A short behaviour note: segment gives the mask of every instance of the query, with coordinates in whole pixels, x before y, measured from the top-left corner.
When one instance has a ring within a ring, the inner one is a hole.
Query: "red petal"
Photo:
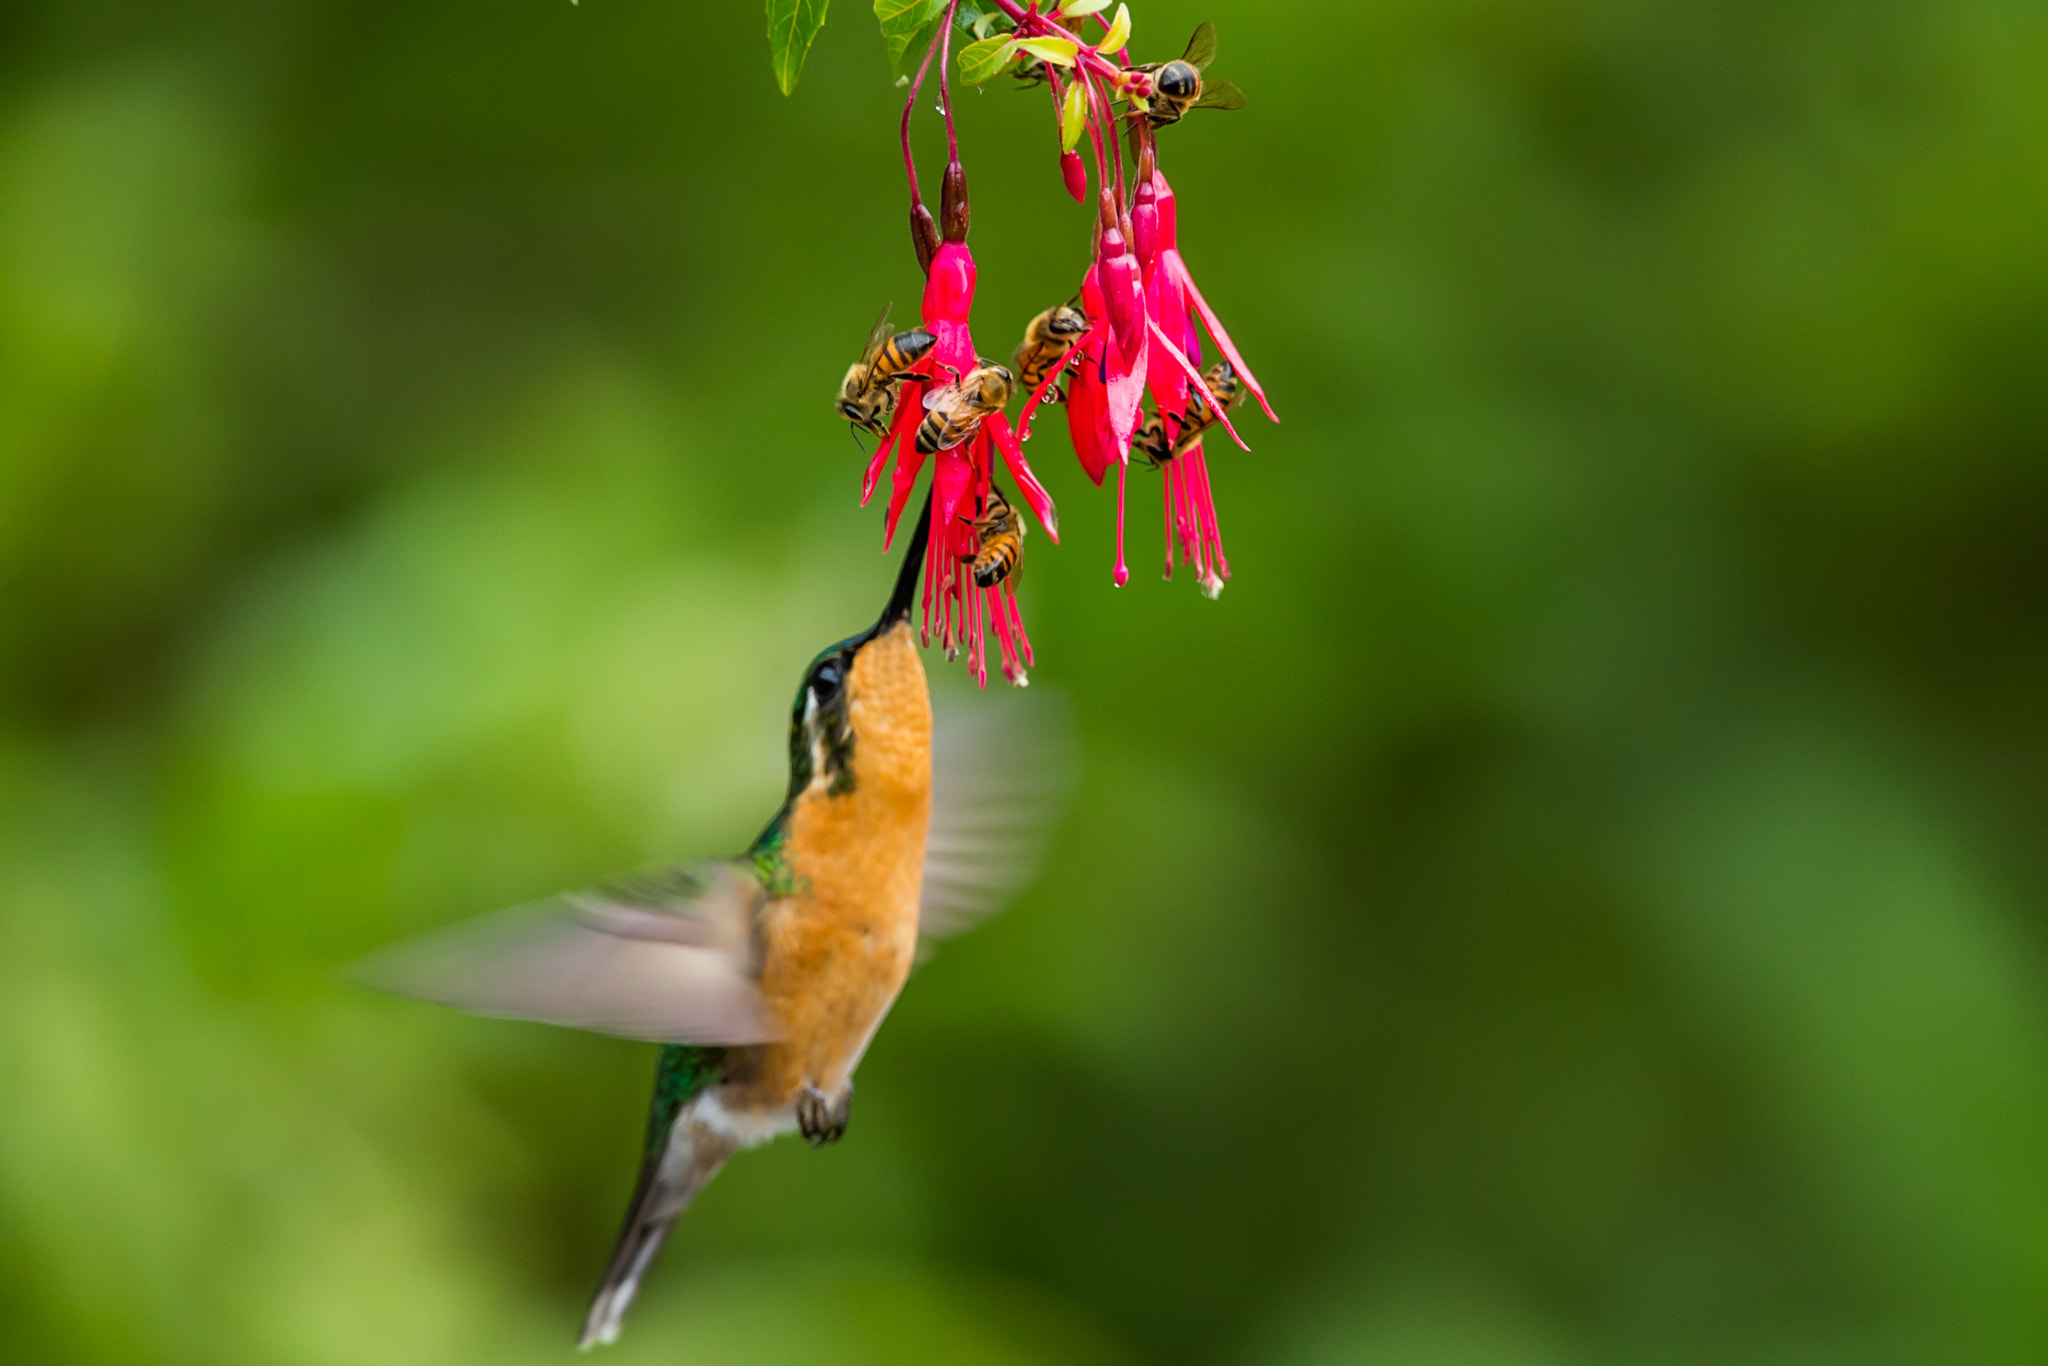
[[[927,326],[940,321],[947,321],[964,324],[969,316],[976,285],[976,268],[971,254],[964,242],[946,242],[931,264],[922,303],[922,317]]]
[[[1212,309],[1208,305],[1177,250],[1162,250],[1162,263],[1181,282],[1212,337],[1255,396],[1268,417],[1275,422],[1279,421],[1261,387]]]
[[[865,507],[870,501],[888,457],[896,445],[896,432],[893,423],[891,428],[883,437],[870,460],[863,478],[860,506]]]
[[[891,497],[885,519],[885,551],[889,548],[902,513],[915,486],[925,458],[915,447],[915,431],[923,416],[922,400],[923,385],[906,382],[899,398],[896,415],[884,447],[894,446],[897,454]]]
[[[1091,354],[1084,355],[1069,389],[1066,407],[1070,438],[1081,466],[1096,486],[1101,487],[1109,465],[1116,460],[1114,435],[1109,419],[1107,390],[1100,376],[1101,356],[1108,343],[1107,332],[1098,330],[1091,345]]]
[[[1078,361],[1094,332],[1092,328],[1080,337],[1066,359],[1053,369],[1029,397],[1020,415],[1018,426],[1020,437],[1029,437],[1031,419],[1046,396],[1064,373]]]
[[[1169,272],[1155,271],[1148,280],[1146,296],[1148,320],[1173,338],[1177,327],[1183,335],[1192,322],[1184,292]],[[1158,411],[1180,413],[1186,411],[1188,386],[1181,367],[1148,356],[1148,387]]]
[[[1016,434],[1011,428],[1004,414],[997,411],[984,419],[983,427],[990,435],[1003,456],[1006,467],[1053,542],[1058,543],[1058,515],[1052,500],[1026,461]]]
[[[1230,421],[1224,408],[1199,372],[1156,322],[1149,323],[1153,341],[1160,345],[1201,392],[1213,412],[1240,447],[1245,450],[1250,450]]]
[[[1111,359],[1107,398],[1109,419],[1115,457],[1127,461],[1132,438],[1140,423],[1146,372],[1146,346],[1137,347],[1134,360],[1126,360],[1112,340],[1109,351]],[[1127,367],[1119,374],[1119,365]]]

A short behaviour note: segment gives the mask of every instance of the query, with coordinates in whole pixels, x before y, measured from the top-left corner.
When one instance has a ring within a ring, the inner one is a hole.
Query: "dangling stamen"
[[[1164,547],[1164,579],[1171,581],[1176,564],[1174,548],[1175,490],[1172,466],[1170,461],[1162,472],[1163,495],[1162,500],[1164,519],[1163,543]]]
[[[1125,527],[1126,489],[1129,461],[1127,452],[1119,462],[1116,528],[1116,560],[1113,572],[1113,583],[1120,588],[1129,582],[1129,571],[1125,559]]]

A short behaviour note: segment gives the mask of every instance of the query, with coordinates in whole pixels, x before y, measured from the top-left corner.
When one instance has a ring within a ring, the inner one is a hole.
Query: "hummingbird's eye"
[[[823,705],[838,693],[844,682],[844,663],[836,657],[821,662],[814,671],[811,686],[819,704]]]

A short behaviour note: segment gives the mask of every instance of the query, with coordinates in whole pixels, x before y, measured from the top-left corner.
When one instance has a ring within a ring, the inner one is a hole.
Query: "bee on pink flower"
[[[990,632],[1005,675],[1020,684],[1033,658],[1017,603],[1015,567],[991,575],[975,572],[977,563],[1021,564],[1023,519],[993,477],[998,455],[1018,498],[1057,543],[1057,514],[1021,450],[1039,405],[1058,396],[1065,401],[1070,438],[1083,471],[1099,486],[1117,469],[1115,584],[1126,584],[1125,527],[1132,454],[1163,478],[1166,577],[1185,564],[1212,598],[1229,578],[1204,442],[1217,426],[1243,447],[1229,411],[1248,393],[1273,417],[1266,393],[1195,284],[1178,250],[1175,196],[1156,166],[1157,133],[1192,108],[1243,106],[1235,87],[1204,75],[1215,53],[1214,29],[1203,24],[1179,60],[1128,66],[1129,12],[1069,4],[1054,11],[993,0],[973,25],[976,41],[961,53],[961,70],[978,82],[1022,63],[1050,91],[1061,137],[1060,172],[1065,189],[1085,204],[1092,169],[1095,192],[1090,261],[1075,299],[1034,319],[1008,368],[976,350],[968,324],[977,275],[966,241],[969,212],[947,77],[957,3],[949,3],[912,84],[901,124],[913,244],[927,278],[919,327],[898,354],[914,362],[890,371],[887,415],[867,427],[882,436],[863,480],[863,504],[890,471],[885,547],[931,460],[930,537],[923,580],[923,633],[953,656],[964,649],[975,677],[986,682]],[[938,220],[922,204],[909,139],[910,114],[935,55],[949,148]],[[1020,382],[1025,404],[1014,429],[1005,410]],[[1092,45],[1078,31],[1091,17],[1103,32]],[[1204,331],[1221,358],[1203,370]],[[993,537],[1002,549],[991,561],[984,545]]]

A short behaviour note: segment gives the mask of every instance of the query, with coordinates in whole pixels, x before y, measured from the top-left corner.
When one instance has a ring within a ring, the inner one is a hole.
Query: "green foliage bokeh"
[[[1133,586],[1109,587],[1112,502],[1076,471],[1052,417],[1030,451],[1061,505],[1065,545],[1034,539],[1025,603],[1046,684],[1075,703],[1083,771],[1044,878],[1017,907],[922,968],[865,1063],[849,1139],[822,1153],[789,1142],[734,1162],[686,1221],[618,1350],[619,1361],[1470,1366],[2034,1362],[2048,1355],[2048,151],[2048,11],[2004,1],[1144,0],[1135,51],[1165,57],[1205,18],[1252,107],[1168,130],[1185,254],[1286,418],[1213,464],[1234,582],[1219,604],[1157,577],[1157,481],[1134,475]],[[336,967],[391,938],[645,861],[736,849],[776,803],[788,695],[813,651],[871,618],[891,572],[829,392],[883,302],[915,308],[888,58],[863,7],[842,0],[787,101],[767,71],[758,3],[24,0],[0,13],[0,1361],[521,1364],[564,1355],[628,1193],[653,1050],[386,1000],[336,982]],[[1061,193],[1048,101],[995,84],[959,97],[982,281],[975,322],[992,353],[1079,282],[1088,216]]]

